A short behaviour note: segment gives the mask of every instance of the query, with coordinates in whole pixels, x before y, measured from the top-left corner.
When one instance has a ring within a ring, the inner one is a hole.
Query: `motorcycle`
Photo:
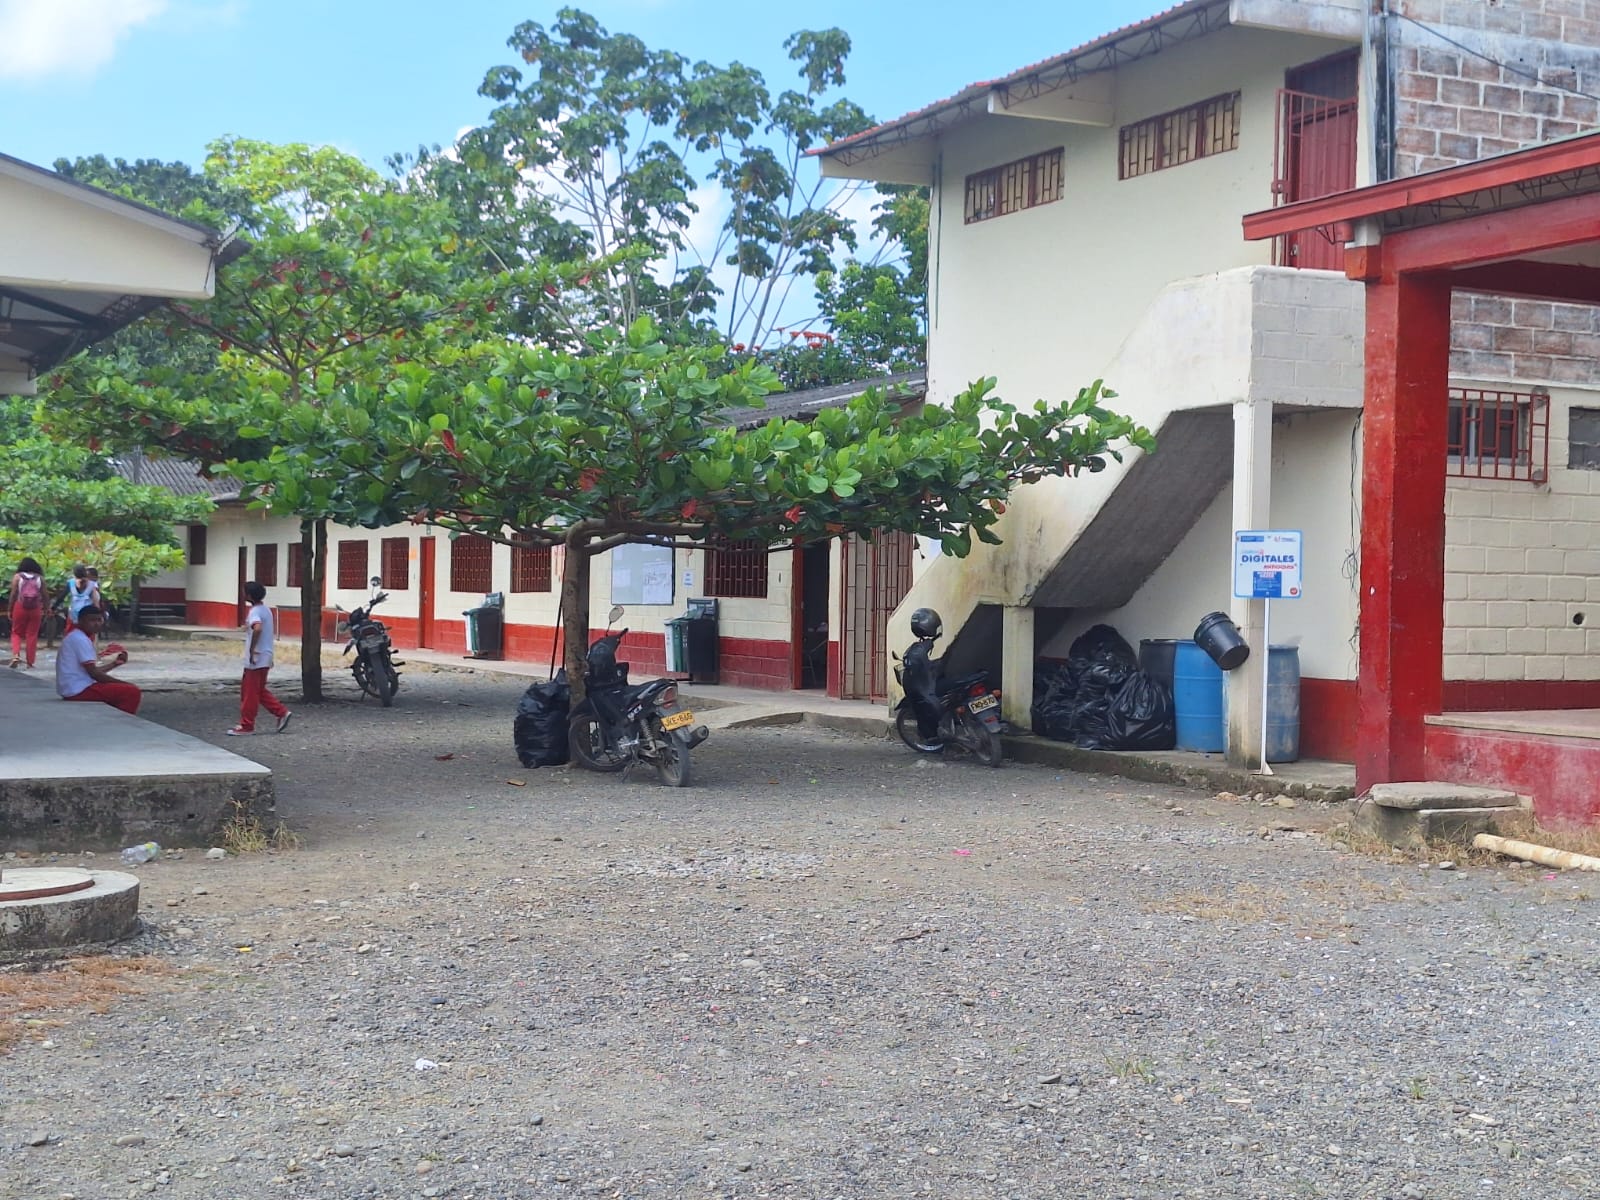
[[[903,742],[918,753],[938,754],[950,743],[970,752],[982,763],[995,768],[1003,764],[998,692],[987,685],[987,670],[949,679],[940,678],[939,662],[931,657],[935,641],[942,635],[942,620],[933,609],[918,609],[912,614],[911,628],[917,640],[905,653],[903,661],[896,655],[895,677],[905,693],[895,711],[895,728]]]
[[[393,657],[391,641],[385,625],[371,616],[372,609],[387,599],[389,594],[380,591],[370,599],[365,607],[357,607],[346,618],[348,639],[342,654],[347,655],[354,649],[357,653],[351,664],[351,671],[362,692],[378,699],[383,707],[390,707],[399,685],[398,667],[405,664]]]
[[[638,685],[629,685],[627,662],[617,662],[617,649],[627,629],[613,631],[610,627],[624,614],[620,605],[612,608],[606,632],[589,647],[585,664],[586,696],[573,710],[569,725],[569,744],[573,757],[587,769],[609,773],[621,771],[643,761],[654,765],[662,784],[684,787],[691,781],[690,751],[710,735],[705,725],[694,725],[693,711],[677,708],[676,683],[662,678]]]

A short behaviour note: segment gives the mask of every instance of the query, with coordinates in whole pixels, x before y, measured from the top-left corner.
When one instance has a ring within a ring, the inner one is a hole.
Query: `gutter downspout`
[[[1390,39],[1389,0],[1371,0],[1363,37],[1363,59],[1367,66],[1365,82],[1371,87],[1373,123],[1369,164],[1372,182],[1379,183],[1395,178],[1395,82],[1394,61]]]

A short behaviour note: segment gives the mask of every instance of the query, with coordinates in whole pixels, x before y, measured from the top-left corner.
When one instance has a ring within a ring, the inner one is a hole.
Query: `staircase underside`
[[[1140,457],[1031,597],[1034,607],[1113,608],[1126,604],[1154,571],[1170,555],[1231,478],[1233,465],[1233,424],[1231,408],[1213,408],[1173,412],[1157,433],[1157,452]]]

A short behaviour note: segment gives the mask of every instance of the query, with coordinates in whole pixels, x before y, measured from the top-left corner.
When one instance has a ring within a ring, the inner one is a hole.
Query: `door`
[[[1290,204],[1348,190],[1356,186],[1359,56],[1344,53],[1288,71],[1285,88],[1280,92],[1278,160],[1274,186],[1276,204]],[[1286,236],[1279,248],[1279,264],[1312,269],[1344,270],[1344,244],[1351,234],[1347,227],[1308,230]]]
[[[878,533],[872,540],[853,535],[843,540],[841,578],[843,618],[840,641],[840,696],[847,699],[880,699],[887,693],[887,623],[909,590],[912,581],[913,535],[902,533]]]
[[[419,600],[418,623],[418,648],[432,648],[434,644],[435,566],[436,538],[424,537],[419,540]]]
[[[830,600],[829,575],[832,541],[820,541],[798,548],[793,552],[792,627],[792,643],[794,658],[792,677],[795,687],[802,689],[825,689],[828,685],[829,604]]]
[[[238,550],[238,558],[236,596],[236,625],[243,628],[248,610],[244,595],[244,584],[249,581],[248,570],[248,549],[242,546]]]

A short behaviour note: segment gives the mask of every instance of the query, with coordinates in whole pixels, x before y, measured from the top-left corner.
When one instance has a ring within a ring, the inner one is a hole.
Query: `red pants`
[[[258,708],[263,707],[275,718],[282,718],[289,710],[273,694],[267,686],[267,679],[270,667],[244,669],[241,684],[241,700],[239,729],[253,732]]]
[[[72,701],[95,701],[105,703],[131,715],[135,715],[140,707],[142,692],[137,686],[127,682],[113,681],[108,683],[97,682],[80,692],[64,699]]]
[[[11,647],[13,659],[22,658],[25,646],[25,661],[30,668],[35,665],[38,636],[42,625],[44,611],[42,607],[31,610],[17,608],[12,617]]]

